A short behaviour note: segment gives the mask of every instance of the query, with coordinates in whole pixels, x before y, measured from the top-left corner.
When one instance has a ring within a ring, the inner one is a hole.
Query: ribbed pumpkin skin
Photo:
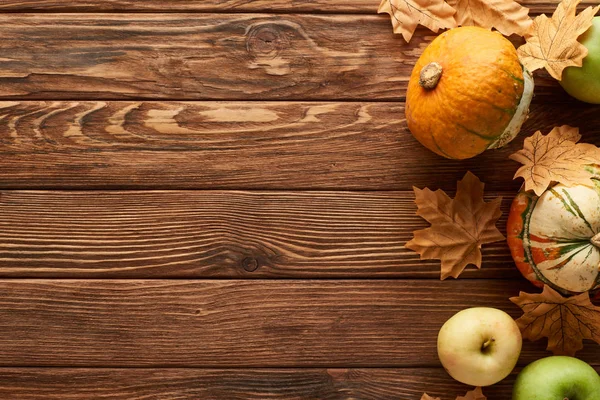
[[[569,188],[562,185],[556,185],[539,196],[525,192],[518,193],[512,204],[507,225],[508,244],[517,267],[525,277],[539,287],[547,284],[564,294],[573,294],[600,288],[600,249],[591,243],[591,239],[600,232],[600,187],[592,188],[584,186],[576,186]]]
[[[454,159],[466,159],[481,153],[502,135],[516,111],[524,90],[523,69],[519,61],[515,47],[499,33],[476,27],[461,27],[444,32],[427,47],[417,62],[412,72],[407,91],[406,117],[410,131],[423,145],[441,156]],[[441,78],[434,89],[428,90],[420,86],[419,81],[421,69],[433,61],[439,63],[443,69]]]

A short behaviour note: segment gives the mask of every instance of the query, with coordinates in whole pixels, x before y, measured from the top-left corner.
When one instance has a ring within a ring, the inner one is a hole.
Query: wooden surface
[[[448,379],[446,373],[438,368],[360,369],[229,369],[224,370],[187,368],[183,369],[169,368],[140,369],[72,368],[48,369],[40,368],[0,368],[0,396],[7,398],[62,400],[66,398],[108,398],[117,400],[210,399],[247,400],[262,400],[266,398],[278,400],[302,400],[306,399],[331,400],[366,399],[371,400],[394,399],[419,399],[425,387],[430,395],[446,397],[451,393],[462,394],[473,388]],[[510,399],[516,372],[501,383],[485,389],[488,398]]]
[[[600,145],[600,107],[574,102],[545,72],[536,73],[536,96],[522,134],[505,148],[460,162],[442,159],[421,147],[408,132],[404,119],[405,87],[414,62],[435,35],[420,28],[409,45],[392,32],[388,16],[375,14],[379,0],[245,0],[144,0],[3,0],[0,5],[0,322],[0,399],[260,399],[419,400],[423,391],[450,400],[471,389],[450,379],[436,357],[436,335],[443,322],[460,309],[475,306],[497,307],[517,317],[520,310],[507,299],[522,290],[536,290],[517,273],[504,242],[485,246],[482,270],[470,267],[459,280],[439,281],[439,262],[421,260],[404,246],[414,231],[428,225],[415,215],[413,186],[451,191],[468,169],[486,181],[486,197],[503,196],[500,228],[503,232],[509,205],[521,182],[511,180],[518,165],[508,158],[531,133],[567,123],[581,128],[583,140]],[[548,354],[542,341],[525,345],[518,367]],[[485,391],[489,400],[509,399],[515,375]],[[600,346],[588,342],[578,356],[600,369]],[[533,14],[550,13],[559,0],[525,0]],[[598,3],[586,0],[580,7]]]
[[[0,60],[0,99],[65,99],[72,100],[107,99],[236,100],[399,100],[403,100],[412,67],[422,51],[435,36],[423,28],[408,45],[391,32],[389,17],[382,15],[250,14],[166,14],[154,13],[124,14],[0,14],[0,34],[3,38],[2,48],[8,55]],[[536,96],[563,99],[568,97],[545,73],[536,78]]]
[[[419,255],[403,247],[411,239],[413,230],[426,228],[428,224],[414,213],[414,195],[410,192],[347,192],[133,191],[58,192],[54,191],[0,191],[0,277],[59,277],[96,278],[117,277],[139,278],[158,277],[197,278],[215,277],[278,278],[357,277],[440,278],[439,261],[419,261]],[[506,242],[500,242],[485,247],[483,269],[468,268],[464,278],[516,278],[520,275],[513,266]],[[499,223],[504,231],[512,194],[504,191],[503,216]]]
[[[519,166],[507,157],[523,147],[524,134],[502,149],[487,152],[471,160],[457,161],[444,159],[431,152],[424,151],[405,126],[403,103],[309,102],[67,102],[60,101],[29,102],[0,101],[0,159],[0,188],[47,189],[227,189],[412,190],[413,186],[429,186],[452,191],[468,169],[474,171],[485,180],[489,191],[518,190],[522,182],[510,179]],[[550,103],[539,101],[532,106],[532,113],[523,130],[528,135],[540,129],[547,133],[553,126],[567,124],[580,127],[585,141],[600,144],[600,127],[597,107],[570,102]]]

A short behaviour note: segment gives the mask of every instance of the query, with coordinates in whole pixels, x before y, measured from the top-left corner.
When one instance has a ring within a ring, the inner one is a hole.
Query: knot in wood
[[[242,261],[242,265],[244,269],[248,272],[253,272],[257,270],[259,266],[259,264],[258,260],[252,257],[247,257]]]
[[[266,57],[275,58],[282,49],[289,47],[289,41],[286,35],[281,30],[281,28],[273,24],[265,24],[251,27],[247,36],[247,49],[250,54],[256,57]]]

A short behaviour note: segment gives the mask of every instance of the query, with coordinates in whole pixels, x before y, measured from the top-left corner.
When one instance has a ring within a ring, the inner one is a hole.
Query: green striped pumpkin
[[[523,191],[519,193],[513,202],[509,217],[507,229],[509,246],[517,267],[525,277],[539,286],[547,284],[564,294],[580,293],[600,288],[600,182],[596,181],[596,187],[589,187],[580,185],[569,187],[559,184],[552,187],[539,196]]]

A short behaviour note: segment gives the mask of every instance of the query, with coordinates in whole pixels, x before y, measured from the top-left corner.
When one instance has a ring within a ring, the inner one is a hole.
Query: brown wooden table
[[[419,399],[424,390],[450,400],[469,389],[447,377],[436,356],[436,336],[441,324],[458,310],[472,306],[498,307],[517,317],[520,311],[507,298],[534,288],[517,273],[504,242],[486,246],[482,270],[471,268],[458,280],[439,281],[439,262],[421,260],[403,246],[415,230],[428,225],[416,216],[412,186],[453,191],[457,180],[469,169],[486,182],[489,196],[503,195],[503,231],[509,204],[521,183],[511,179],[518,166],[507,158],[536,130],[566,124],[580,126],[585,140],[600,145],[600,108],[572,101],[546,73],[539,73],[532,114],[521,136],[506,148],[463,162],[444,160],[421,147],[407,131],[403,113],[406,84],[413,64],[434,34],[420,28],[409,46],[392,33],[388,15],[375,15],[379,0],[70,0],[3,0],[0,4],[0,358],[0,399]],[[546,355],[544,342],[525,343],[520,366]],[[490,400],[509,399],[514,375],[485,392]],[[558,0],[523,0],[535,13],[551,12]],[[600,367],[600,346],[590,343],[578,356]]]

